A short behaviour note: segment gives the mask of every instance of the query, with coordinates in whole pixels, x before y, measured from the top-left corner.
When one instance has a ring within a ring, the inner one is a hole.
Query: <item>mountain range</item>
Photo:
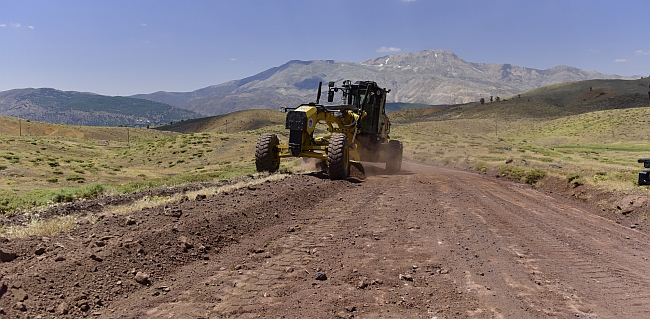
[[[558,83],[597,79],[633,79],[635,78],[582,70],[568,66],[558,66],[543,70],[503,64],[475,63],[465,61],[449,50],[427,50],[418,52],[389,55],[358,63],[329,60],[301,61],[294,60],[244,79],[231,81],[190,92],[158,92],[150,94],[138,94],[133,97],[166,103],[205,115],[217,115],[245,109],[275,109],[285,106],[293,106],[315,100],[318,83],[334,81],[339,84],[344,80],[373,80],[381,86],[391,89],[387,102],[395,102],[431,105],[443,105],[476,102],[482,98],[513,95],[544,86]]]
[[[56,90],[51,88],[19,89],[0,92],[0,115],[54,123],[85,125],[128,126],[173,122],[185,119],[224,114],[247,109],[278,109],[284,106],[296,106],[302,103],[314,102],[319,82],[335,81],[339,86],[343,80],[371,80],[391,90],[387,101],[390,110],[433,105],[450,105],[477,102],[482,98],[510,96],[552,84],[597,79],[631,79],[635,78],[582,70],[568,66],[558,66],[543,70],[505,64],[474,63],[465,61],[449,50],[427,50],[418,52],[389,55],[362,62],[346,62],[331,60],[302,61],[294,60],[249,77],[203,88],[190,92],[157,92],[149,94],[139,94],[128,97],[112,97],[89,93]]]

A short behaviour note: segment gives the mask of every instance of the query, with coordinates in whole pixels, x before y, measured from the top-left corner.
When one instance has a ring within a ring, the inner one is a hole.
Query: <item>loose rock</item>
[[[134,277],[134,280],[140,284],[142,284],[144,285],[149,283],[149,275],[145,273],[138,271]]]
[[[57,308],[56,313],[60,315],[64,315],[68,314],[69,310],[69,304],[65,302],[62,302]]]

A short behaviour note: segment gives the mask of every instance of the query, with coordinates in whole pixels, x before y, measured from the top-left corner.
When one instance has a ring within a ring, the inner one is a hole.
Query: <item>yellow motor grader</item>
[[[288,142],[281,142],[275,133],[263,133],[258,139],[256,146],[255,160],[257,172],[276,172],[279,168],[281,158],[292,157],[315,158],[325,162],[330,180],[349,178],[351,162],[358,163],[362,161],[386,163],[386,172],[395,173],[401,171],[403,148],[402,142],[395,140],[390,140],[389,136],[391,124],[385,111],[386,96],[391,90],[380,87],[373,81],[358,81],[354,83],[346,79],[340,87],[336,87],[334,82],[329,82],[327,96],[330,104],[334,101],[335,96],[340,91],[340,105],[320,105],[322,81],[319,85],[316,101],[293,108],[282,108],[286,113],[286,127],[289,131]],[[317,132],[322,132],[321,136],[315,136]]]

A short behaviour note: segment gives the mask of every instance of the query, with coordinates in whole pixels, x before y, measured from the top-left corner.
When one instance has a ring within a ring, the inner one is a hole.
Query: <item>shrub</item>
[[[532,185],[536,184],[537,182],[546,176],[546,171],[538,169],[534,169],[532,170],[531,170],[526,173],[524,178],[526,183]]]
[[[501,165],[499,169],[500,174],[509,177],[519,180],[525,175],[525,171],[523,168],[516,166],[509,166]]]
[[[475,170],[480,172],[482,173],[486,173],[488,169],[488,167],[487,163],[483,162],[478,162],[475,167]]]
[[[593,177],[595,181],[602,181],[610,179],[608,178],[610,177],[606,174],[608,173],[603,171],[598,171]]]
[[[66,180],[71,181],[75,181],[81,183],[83,183],[85,180],[86,179],[80,176],[75,174],[76,175],[71,175],[66,178]]]
[[[584,184],[584,179],[581,174],[575,173],[571,173],[567,175],[567,183],[568,185],[572,185],[574,188],[576,187]]]
[[[95,184],[84,187],[76,188],[66,188],[60,189],[55,192],[52,197],[52,202],[59,203],[67,202],[71,202],[77,199],[92,199],[96,198],[105,190],[105,186],[101,184]]]
[[[515,166],[511,166],[501,165],[500,168],[500,174],[509,177],[513,178],[520,181],[523,179],[525,183],[533,185],[546,176],[546,171],[538,169],[527,170],[521,167]]]

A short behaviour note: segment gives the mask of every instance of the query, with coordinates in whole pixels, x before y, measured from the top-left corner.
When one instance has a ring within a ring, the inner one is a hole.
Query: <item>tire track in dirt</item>
[[[650,248],[645,240],[648,236],[637,231],[625,228],[582,209],[559,203],[553,198],[531,189],[512,184],[506,192],[495,182],[470,176],[471,180],[458,179],[458,185],[471,182],[472,188],[464,192],[476,206],[486,208],[472,211],[489,224],[491,232],[513,243],[508,245],[531,276],[531,280],[541,287],[547,288],[545,294],[551,292],[566,300],[566,306],[580,316],[591,318],[602,317],[633,318],[641,314],[647,314],[650,308],[649,278],[643,269],[648,265],[646,256]],[[539,310],[558,315],[562,314],[565,309],[548,307]],[[498,210],[499,214],[487,213]]]

